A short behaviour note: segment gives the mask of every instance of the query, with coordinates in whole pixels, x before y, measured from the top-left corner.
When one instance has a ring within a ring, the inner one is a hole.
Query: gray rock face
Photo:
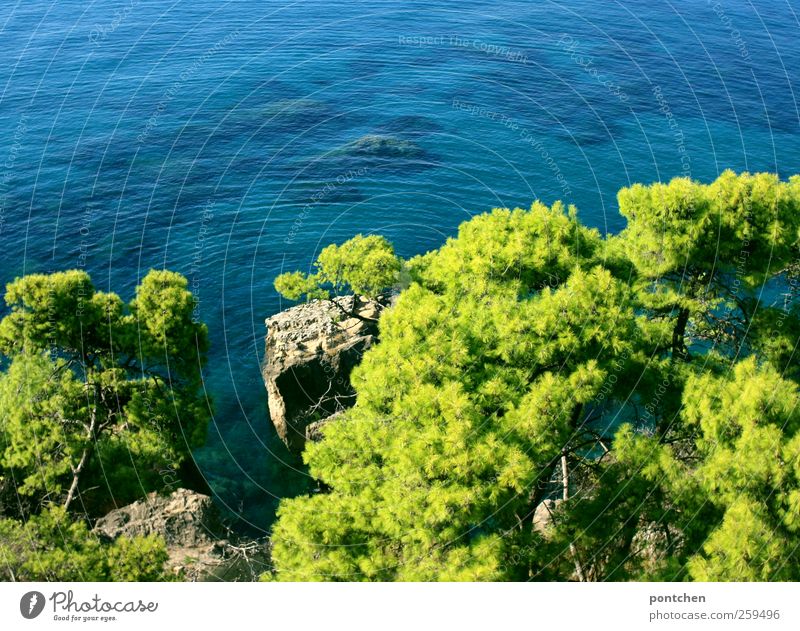
[[[324,434],[323,429],[326,426],[330,423],[335,421],[342,413],[345,410],[342,410],[322,419],[313,422],[306,426],[305,431],[305,436],[306,442],[316,442],[322,439]]]
[[[563,501],[560,499],[546,499],[536,506],[533,518],[533,526],[534,530],[544,535],[546,535],[553,522],[553,515]]]
[[[164,538],[168,546],[190,547],[207,544],[219,538],[223,530],[219,517],[210,497],[185,489],[178,489],[168,496],[160,496],[154,492],[150,494],[144,499],[111,512],[96,522],[95,532],[112,540],[122,535],[131,536],[157,534]]]
[[[330,301],[314,301],[285,310],[266,320],[267,330],[265,360],[262,371],[267,392],[270,416],[280,437],[291,451],[298,453],[302,451],[307,439],[317,439],[323,420],[355,404],[355,394],[349,379],[352,369],[359,363],[364,352],[376,341],[377,323],[380,307],[374,303],[350,295]],[[348,316],[344,312],[357,314],[361,318]]]
[[[165,540],[169,557],[167,564],[170,570],[188,580],[252,580],[268,568],[268,550],[264,542],[230,542],[219,514],[210,497],[185,489],[178,489],[166,497],[151,492],[145,499],[112,511],[97,521],[94,531],[101,538],[112,541],[121,536],[138,536],[157,535]],[[249,570],[243,566],[243,561],[251,561]]]

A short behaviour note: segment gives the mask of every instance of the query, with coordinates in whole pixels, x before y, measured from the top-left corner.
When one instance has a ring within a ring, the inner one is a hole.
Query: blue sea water
[[[259,368],[263,353],[264,319],[286,306],[272,288],[273,278],[284,269],[306,269],[322,247],[360,233],[384,233],[406,257],[437,247],[464,219],[497,206],[527,206],[535,199],[575,203],[584,222],[611,233],[623,227],[614,196],[621,186],[687,175],[707,182],[725,169],[800,174],[800,44],[799,4],[793,0],[626,0],[407,2],[397,0],[264,2],[211,0],[5,0],[0,15],[0,282],[27,273],[85,267],[98,287],[130,297],[137,282],[151,267],[176,269],[186,275],[199,299],[198,314],[210,326],[212,346],[205,379],[216,410],[207,446],[196,455],[219,500],[255,529],[268,528],[278,497],[302,490],[306,475],[277,440],[269,422]],[[341,153],[342,147],[370,133],[412,142],[420,151],[381,162]]]

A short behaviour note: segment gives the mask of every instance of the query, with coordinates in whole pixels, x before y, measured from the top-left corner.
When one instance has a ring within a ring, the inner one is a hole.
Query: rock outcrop
[[[185,489],[178,489],[165,497],[152,492],[144,499],[112,511],[96,522],[94,532],[101,538],[111,542],[121,536],[139,536],[156,535],[164,538],[169,556],[167,568],[185,579],[194,581],[225,580],[254,580],[269,567],[268,545],[264,542],[232,540],[230,531],[225,527],[219,514],[210,497]]]
[[[553,516],[557,509],[562,504],[563,500],[559,499],[545,499],[536,507],[533,518],[533,529],[541,534],[546,535],[553,523]]]
[[[266,352],[262,371],[268,395],[268,402],[271,419],[280,437],[291,451],[298,453],[302,451],[307,439],[316,439],[326,419],[355,403],[355,394],[350,384],[350,372],[360,361],[363,354],[376,340],[380,305],[354,296],[346,296],[332,300],[315,301],[285,310],[267,319]]]
[[[323,428],[330,423],[335,421],[340,416],[344,410],[343,410],[321,419],[313,422],[306,426],[305,431],[305,438],[306,442],[316,442],[322,439],[323,435]]]

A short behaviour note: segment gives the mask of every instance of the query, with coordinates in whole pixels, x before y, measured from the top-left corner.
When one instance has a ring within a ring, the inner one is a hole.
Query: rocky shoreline
[[[263,539],[249,539],[238,536],[225,523],[211,497],[180,487],[167,496],[152,492],[143,499],[110,512],[96,522],[93,533],[106,542],[111,542],[122,536],[130,537],[156,535],[164,539],[169,557],[166,566],[167,571],[177,578],[188,581],[254,581],[271,568],[269,540]]]
[[[266,320],[265,359],[262,372],[267,393],[270,417],[280,438],[294,454],[303,451],[306,441],[320,438],[322,428],[330,419],[355,403],[355,392],[350,384],[350,372],[361,360],[362,356],[377,340],[379,315],[383,304],[352,296],[345,296],[331,300],[316,300],[284,310]]]

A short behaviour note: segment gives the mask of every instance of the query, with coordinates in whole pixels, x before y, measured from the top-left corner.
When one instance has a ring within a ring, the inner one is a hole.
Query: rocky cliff
[[[210,497],[185,489],[178,489],[166,497],[152,492],[144,499],[112,511],[97,521],[93,532],[103,539],[112,541],[121,536],[156,535],[164,538],[169,556],[167,568],[186,580],[197,581],[222,580],[226,581],[245,580],[256,580],[258,576],[269,568],[269,546],[265,541],[243,540],[236,537],[225,527],[219,514]]]
[[[262,371],[267,392],[270,417],[280,437],[291,451],[298,453],[303,451],[306,440],[318,438],[321,425],[331,416],[354,404],[355,394],[350,384],[350,372],[360,361],[363,354],[376,340],[381,305],[352,296],[345,296],[334,300],[314,301],[285,310],[267,319],[266,352]]]

